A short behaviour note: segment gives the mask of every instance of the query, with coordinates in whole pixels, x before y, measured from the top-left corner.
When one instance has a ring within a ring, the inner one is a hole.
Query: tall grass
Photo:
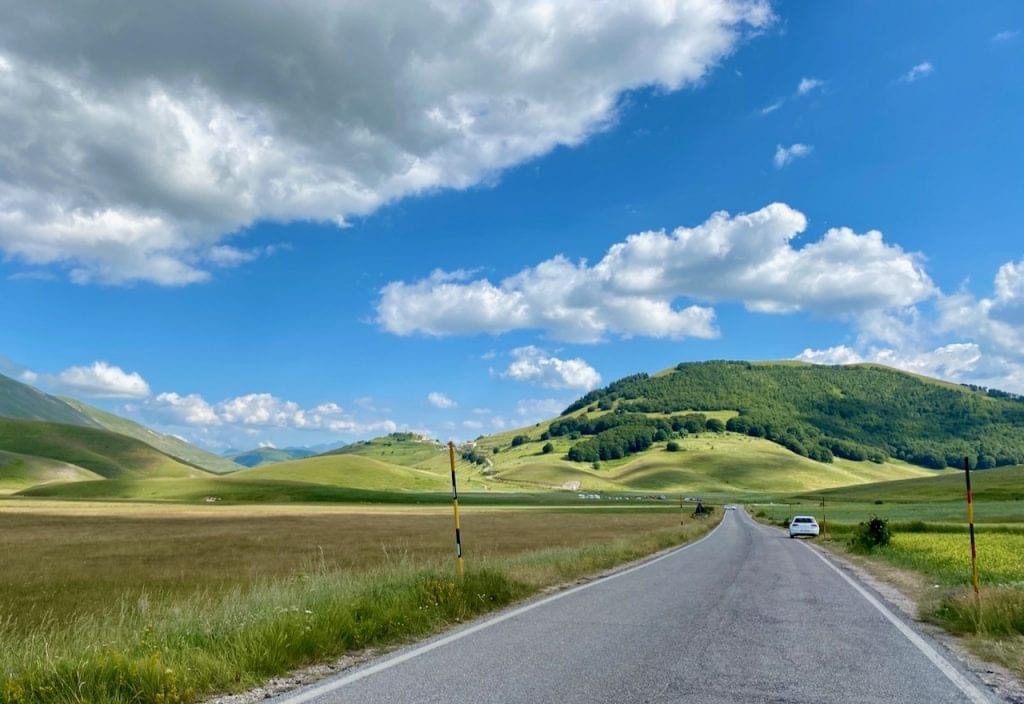
[[[963,590],[948,594],[924,614],[928,619],[959,635],[978,635],[990,637],[1013,636],[1024,635],[1024,591],[1011,587],[994,587],[981,590],[980,597],[976,598],[971,590]]]
[[[371,646],[384,646],[427,634],[529,595],[544,587],[597,571],[669,546],[694,539],[714,525],[711,520],[582,547],[564,547],[528,552],[512,557],[486,559],[472,565],[462,580],[453,577],[450,564],[399,559],[388,565],[354,573],[315,567],[296,577],[182,601],[154,600],[154,607],[144,598],[122,603],[108,611],[67,620],[46,622],[28,632],[0,623],[0,701],[4,704],[184,704],[218,692],[246,689],[277,673]]]

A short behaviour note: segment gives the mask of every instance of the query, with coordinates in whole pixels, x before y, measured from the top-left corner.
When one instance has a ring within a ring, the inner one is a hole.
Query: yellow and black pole
[[[456,480],[456,475],[455,446],[453,441],[449,441],[448,445],[450,462],[453,512],[456,553],[456,564],[458,576],[461,578],[464,573],[460,526],[458,498]]]
[[[979,582],[979,575],[978,571],[974,520],[973,497],[970,472],[970,462],[968,457],[964,457],[964,467],[966,483],[967,513],[969,527],[971,562],[971,582],[976,600],[980,599]]]

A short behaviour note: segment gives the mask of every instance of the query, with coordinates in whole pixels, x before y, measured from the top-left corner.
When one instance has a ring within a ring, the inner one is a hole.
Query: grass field
[[[464,582],[453,578],[450,516],[446,510],[398,508],[298,510],[168,506],[41,504],[10,502],[17,508],[0,513],[0,551],[5,561],[0,580],[0,700],[7,704],[30,702],[192,702],[210,692],[243,689],[284,670],[337,656],[350,649],[398,642],[524,597],[547,585],[565,581],[702,535],[714,522],[680,521],[677,511],[467,509],[462,520],[468,573]]]
[[[407,507],[348,509],[314,512],[270,513],[258,509],[224,512],[217,507],[181,512],[174,507],[109,507],[102,513],[63,512],[51,505],[42,509],[0,513],[0,554],[4,555],[5,569],[0,572],[0,619],[9,618],[30,627],[43,621],[47,612],[62,619],[75,614],[99,612],[123,597],[133,602],[145,594],[151,599],[186,598],[197,592],[212,592],[295,574],[315,564],[333,569],[362,569],[407,559],[439,559],[452,553],[451,516],[448,507],[411,509]],[[539,547],[581,545],[678,525],[678,511],[529,510],[468,508],[463,511],[464,548],[473,558],[507,556]]]
[[[889,545],[878,550],[879,556],[899,566],[919,571],[944,584],[965,586],[969,584],[970,566],[967,538],[960,530],[956,533],[944,532],[898,533]],[[978,565],[983,584],[987,586],[1024,586],[1024,533],[991,532],[983,529],[977,532]]]

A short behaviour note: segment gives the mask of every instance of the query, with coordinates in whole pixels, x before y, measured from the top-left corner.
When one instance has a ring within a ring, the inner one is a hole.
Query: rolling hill
[[[646,450],[596,464],[566,460],[567,453],[578,440],[568,436],[550,436],[551,426],[565,417],[524,428],[478,439],[472,450],[462,449],[462,457],[483,458],[489,463],[483,466],[472,464],[482,479],[499,486],[615,492],[722,492],[736,495],[751,492],[798,492],[896,479],[932,477],[942,473],[891,459],[881,463],[836,459],[831,463],[821,463],[799,455],[769,440],[730,432],[700,431],[652,443]],[[706,414],[719,420],[735,416],[735,412],[717,411]],[[615,412],[598,410],[592,414],[599,417]],[[586,412],[578,409],[570,417],[582,417]],[[676,451],[668,451],[669,441],[675,444]],[[459,472],[464,472],[468,462],[462,461]],[[546,454],[543,447],[550,443],[553,449]]]
[[[138,440],[102,429],[30,420],[0,418],[0,448],[7,452],[66,463],[88,471],[107,479],[127,477],[143,478],[194,477],[209,476],[203,470],[183,463]]]
[[[442,474],[420,468],[397,465],[370,457],[355,455],[324,455],[311,458],[262,466],[244,470],[228,477],[240,481],[263,480],[276,480],[322,484],[358,489],[382,491],[443,491],[450,487],[449,479]]]
[[[882,499],[889,502],[955,501],[963,504],[965,495],[965,481],[962,473],[956,472],[933,478],[904,480],[869,484],[853,487],[844,487],[826,490],[807,495],[806,498],[824,497],[830,501],[871,502]],[[1024,501],[1024,467],[1017,466],[972,472],[972,492],[977,502],[1000,501]]]
[[[394,464],[406,466],[415,466],[435,460],[439,457],[446,458],[443,446],[411,433],[391,433],[391,434],[365,441],[357,442],[322,454],[327,455],[356,455],[376,458]]]
[[[30,386],[0,374],[0,416],[32,420],[39,420],[90,427],[100,427],[97,423],[84,414],[71,407],[59,398],[44,393]]]
[[[159,433],[138,423],[105,411],[75,399],[46,394],[31,386],[0,374],[0,417],[43,421],[60,424],[105,429],[143,442],[164,453],[182,461],[214,473],[227,473],[239,470],[241,466],[231,461],[200,449],[175,436]]]
[[[51,459],[0,450],[0,495],[19,491],[27,487],[43,485],[57,482],[66,483],[102,479],[100,475],[73,464]]]
[[[213,473],[222,474],[238,471],[242,467],[228,458],[221,457],[196,447],[177,437],[157,432],[143,425],[100,409],[75,399],[60,396],[60,400],[98,426],[108,430],[143,442],[165,454]]]
[[[830,367],[790,363],[707,362],[681,365],[654,375],[636,374],[589,393],[556,418],[463,443],[457,450],[460,490],[498,494],[544,493],[554,491],[657,494],[718,494],[741,498],[767,495],[808,496],[827,491],[878,492],[872,487],[905,485],[910,493],[949,483],[950,491],[962,475],[944,466],[968,454],[981,467],[1018,461],[1024,450],[1024,402],[1010,394],[955,385],[869,365]],[[28,455],[42,455],[118,481],[105,487],[94,481],[63,486],[55,483],[27,492],[32,495],[193,500],[207,490],[240,500],[293,501],[341,500],[347,491],[437,494],[449,490],[448,455],[441,445],[408,432],[355,443],[317,456],[257,465],[217,480],[191,483],[204,475],[152,449],[148,460],[108,452],[100,459],[67,444],[69,433],[106,432],[65,425],[56,439],[9,447],[0,426],[0,448]],[[118,428],[117,421],[94,412],[90,417]],[[253,456],[261,461],[276,452],[267,447]],[[24,443],[31,433],[8,433]]]

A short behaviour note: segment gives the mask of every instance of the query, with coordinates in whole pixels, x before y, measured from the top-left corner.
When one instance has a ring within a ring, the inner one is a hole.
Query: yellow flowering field
[[[965,533],[897,533],[890,544],[879,553],[899,565],[925,572],[940,582],[949,584],[970,583],[969,537]],[[982,585],[1024,584],[1024,534],[982,532],[977,535],[978,561]]]

